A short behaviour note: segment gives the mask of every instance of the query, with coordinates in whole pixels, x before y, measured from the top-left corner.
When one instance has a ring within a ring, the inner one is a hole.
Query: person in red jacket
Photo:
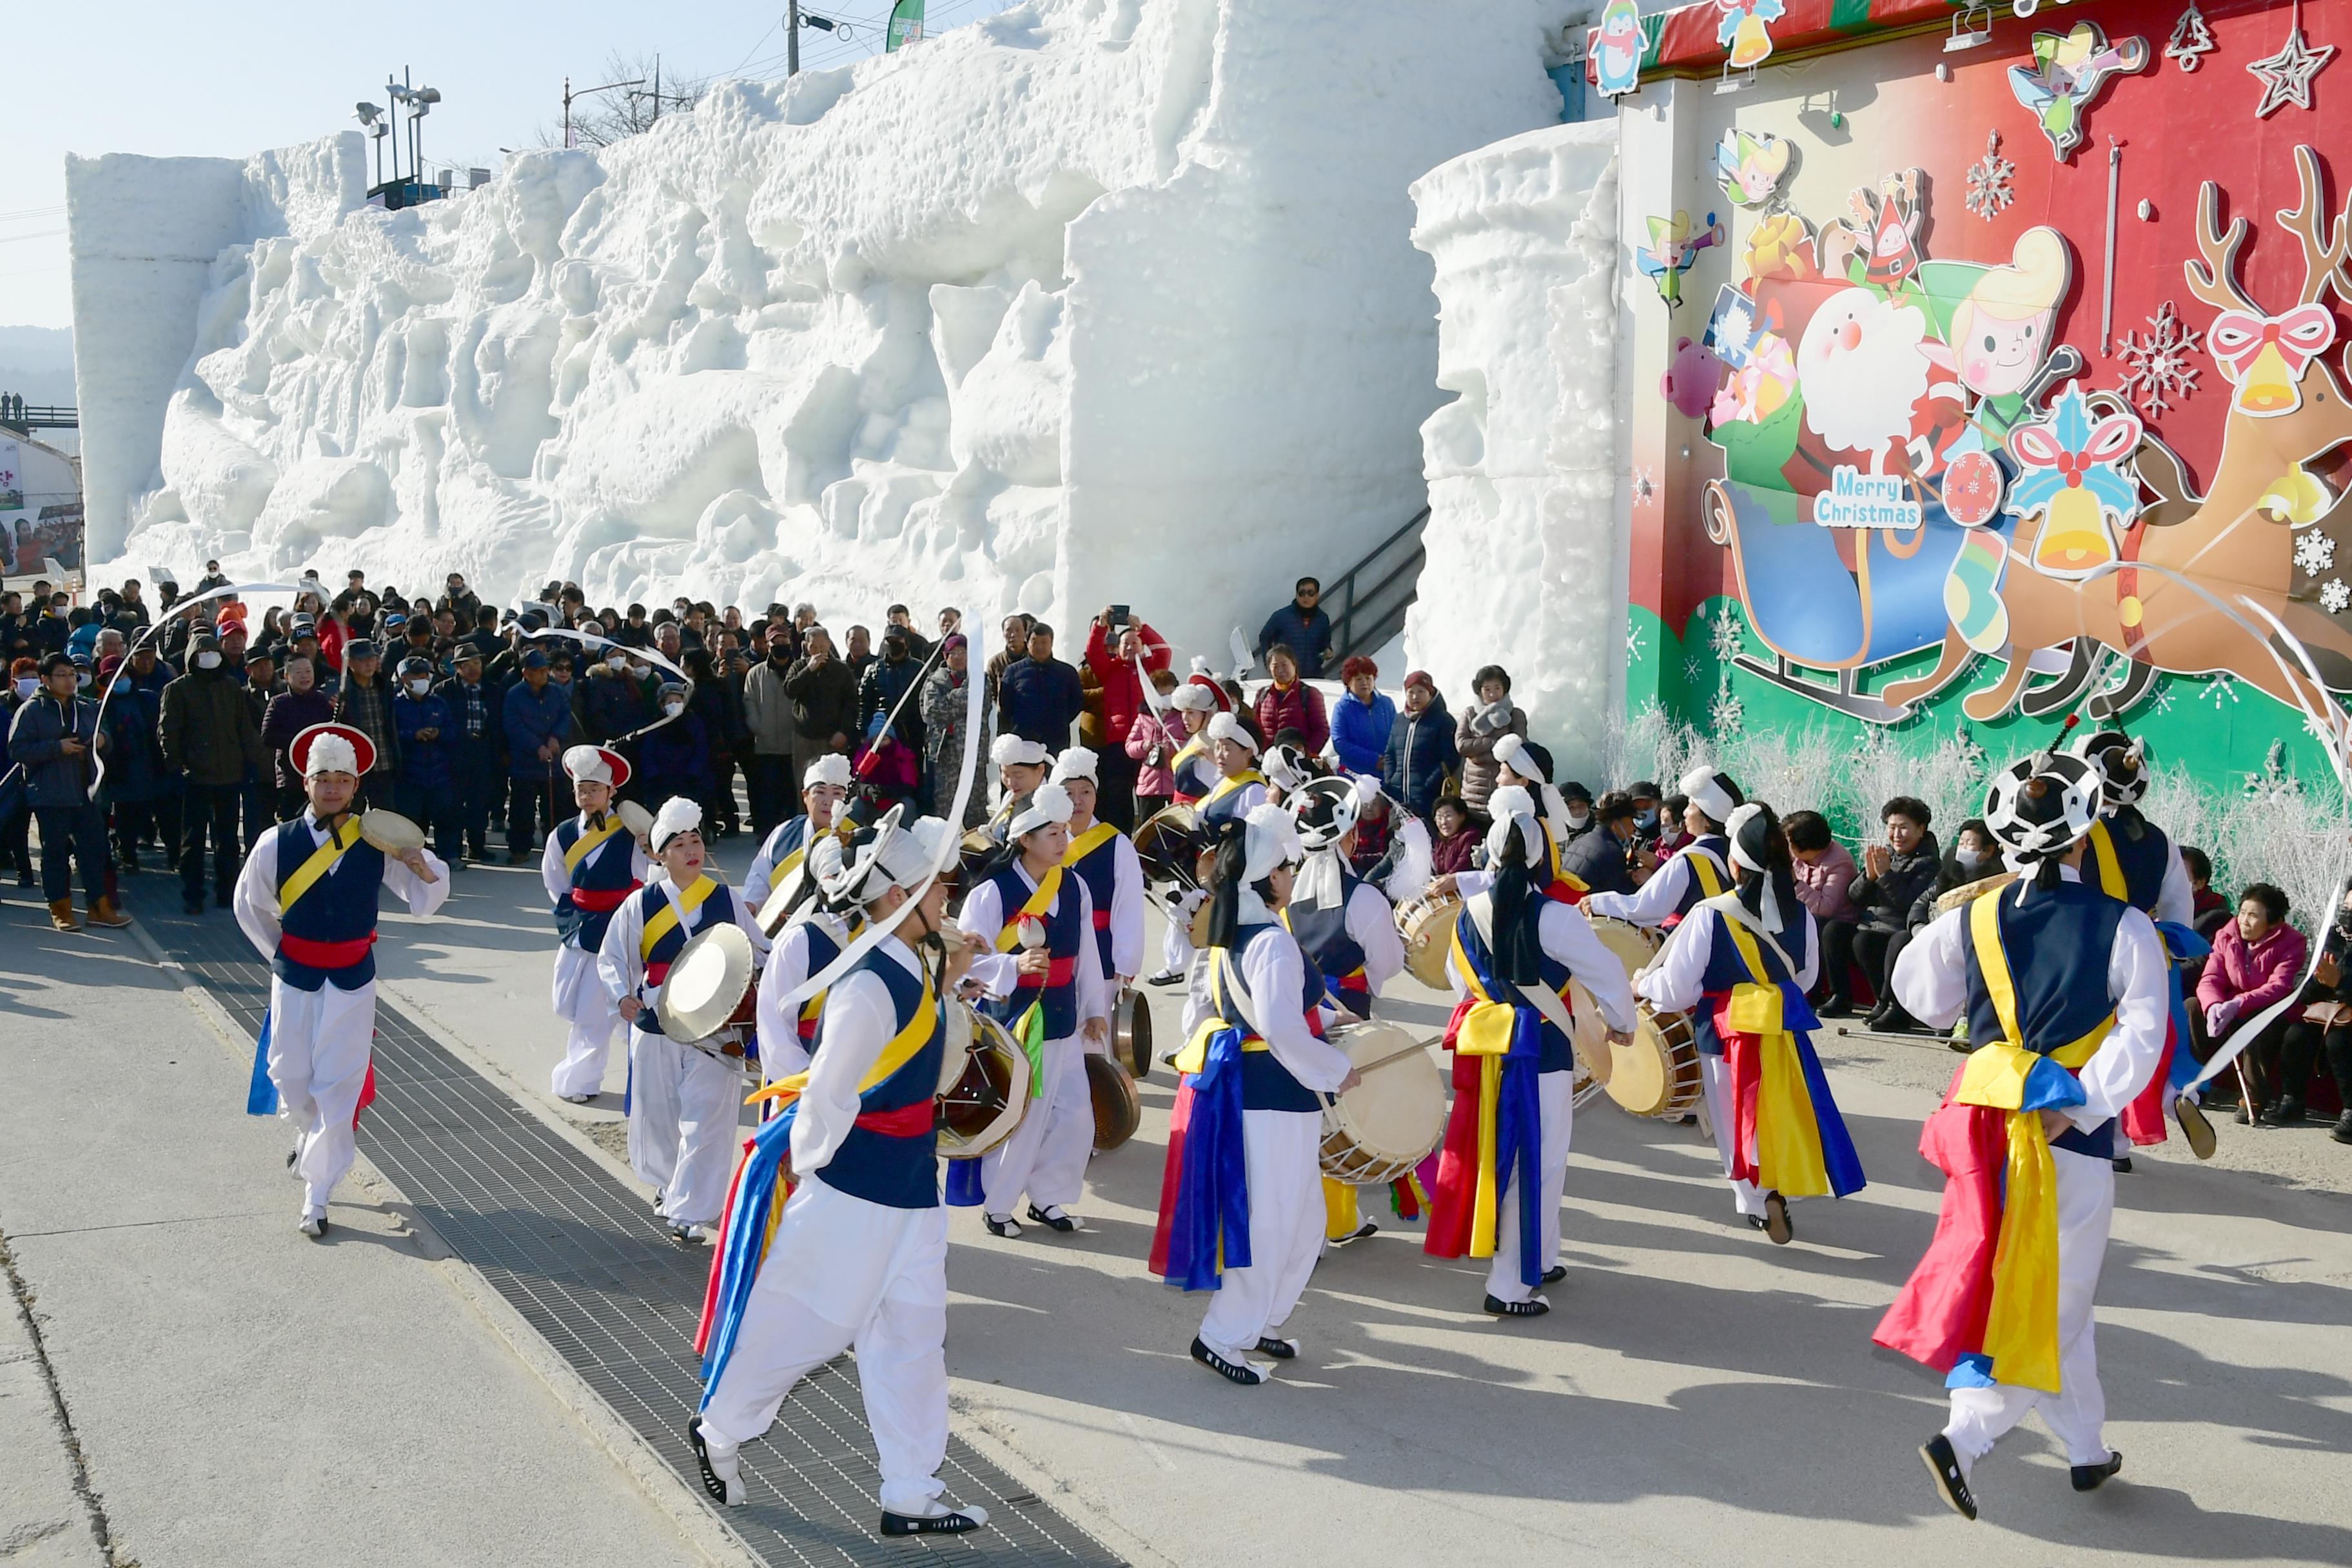
[[[1285,730],[1297,730],[1308,756],[1319,756],[1329,742],[1329,725],[1322,693],[1301,679],[1297,659],[1288,646],[1277,644],[1266,651],[1266,664],[1271,682],[1257,697],[1255,709],[1260,732],[1269,742]]]
[[[1108,606],[1091,621],[1084,661],[1092,683],[1100,687],[1105,744],[1097,748],[1099,773],[1097,816],[1129,833],[1135,827],[1134,795],[1139,764],[1129,756],[1126,742],[1139,715],[1150,712],[1138,668],[1153,674],[1170,668],[1171,650],[1161,635],[1121,606]],[[1114,630],[1114,613],[1120,618]]]

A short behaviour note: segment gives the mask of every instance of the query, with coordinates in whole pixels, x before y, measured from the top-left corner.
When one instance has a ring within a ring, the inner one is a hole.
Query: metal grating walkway
[[[642,1200],[388,1004],[378,1001],[377,1097],[361,1124],[362,1152],[390,1177],[461,1260],[472,1266],[700,1496],[700,1478],[684,1426],[699,1394],[698,1363],[691,1347],[707,1283],[708,1251],[681,1255]],[[942,1475],[950,1499],[988,1507],[990,1525],[966,1536],[886,1541],[875,1534],[878,1478],[852,1360],[845,1357],[803,1382],[766,1438],[744,1448],[742,1468],[753,1502],[720,1514],[760,1560],[777,1564],[1068,1563],[1118,1565],[1119,1559],[952,1435]],[[124,902],[159,946],[187,969],[255,1038],[268,1004],[268,973],[225,910],[191,920],[179,912],[176,879],[145,876],[123,879]]]

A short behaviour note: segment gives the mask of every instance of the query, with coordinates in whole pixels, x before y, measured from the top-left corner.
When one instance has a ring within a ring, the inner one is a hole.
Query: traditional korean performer
[[[551,1073],[551,1091],[570,1103],[584,1103],[601,1092],[612,1036],[621,1026],[621,1018],[597,972],[597,957],[614,910],[645,882],[650,867],[644,847],[615,814],[615,795],[632,774],[629,763],[616,752],[587,744],[566,749],[562,760],[580,810],[547,837],[541,869],[560,939],[553,971],[551,1003],[555,1016],[569,1026],[566,1053]]]

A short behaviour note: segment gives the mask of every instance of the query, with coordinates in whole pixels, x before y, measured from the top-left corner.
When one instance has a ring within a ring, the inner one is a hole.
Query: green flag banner
[[[886,52],[895,52],[907,44],[919,40],[923,37],[925,0],[898,0],[890,15],[887,37]]]

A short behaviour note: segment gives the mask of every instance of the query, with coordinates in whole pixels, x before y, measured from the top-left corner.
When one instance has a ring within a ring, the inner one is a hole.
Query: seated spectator
[[[1663,827],[1668,826],[1662,813],[1663,795],[1659,785],[1653,781],[1642,780],[1627,786],[1627,792],[1634,803],[1637,840],[1655,857],[1657,841]]]
[[[1474,853],[1482,836],[1472,811],[1458,795],[1448,795],[1438,797],[1431,812],[1433,874],[1440,877],[1470,869]]]
[[[1461,796],[1473,812],[1482,812],[1495,785],[1499,764],[1493,758],[1494,744],[1506,733],[1527,736],[1526,714],[1510,702],[1511,678],[1498,664],[1481,667],[1473,679],[1478,703],[1462,716],[1454,742],[1462,761]]]
[[[1276,644],[1265,655],[1271,681],[1260,693],[1254,707],[1261,734],[1278,738],[1283,731],[1296,730],[1299,743],[1309,757],[1318,756],[1329,742],[1331,732],[1322,694],[1304,679],[1296,654],[1287,645]]]
[[[2284,1043],[2284,1082],[2300,1089],[2309,1079],[2315,1060],[2322,1054],[2337,1088],[2342,1112],[2330,1133],[2336,1142],[2352,1144],[2352,890],[2347,890],[2326,932],[2318,966],[2289,1023]],[[2282,1110],[2273,1124],[2291,1125]]]
[[[1395,702],[1377,690],[1378,668],[1373,660],[1362,655],[1350,655],[1342,664],[1342,679],[1346,689],[1331,710],[1331,744],[1341,768],[1349,773],[1379,776],[1383,753],[1396,718]]]
[[[1932,812],[1916,797],[1899,795],[1885,802],[1880,814],[1886,838],[1864,849],[1864,875],[1850,884],[1849,896],[1864,914],[1854,934],[1855,954],[1878,1001],[1865,1023],[1871,1030],[1908,1033],[1920,1027],[1895,998],[1888,980],[1894,955],[1901,951],[1897,939],[1906,937],[1913,905],[1933,884],[1940,868],[1940,851],[1931,827]]]
[[[1826,1017],[1848,1016],[1852,1011],[1853,937],[1864,914],[1850,897],[1851,886],[1860,873],[1850,853],[1834,840],[1826,819],[1818,812],[1799,809],[1782,819],[1791,853],[1793,876],[1799,899],[1815,917],[1822,953],[1817,987],[1826,998],[1816,1006],[1817,1016]]]
[[[2304,933],[2284,922],[2290,905],[2284,891],[2269,883],[2252,883],[2242,892],[2236,918],[2215,932],[2212,951],[2197,987],[2197,1002],[2204,1016],[2208,1035],[2217,1047],[2227,1044],[2237,1028],[2248,1026],[2268,1008],[2296,991],[2309,951]],[[2272,1020],[2236,1058],[2242,1099],[2235,1119],[2242,1125],[2289,1126],[2302,1121],[2308,1058],[2302,1078],[2290,1081],[2284,1074],[2284,1036],[2293,1018],[2291,1010]]]
[[[1635,809],[1630,795],[1622,791],[1609,791],[1591,805],[1588,829],[1570,836],[1561,854],[1561,870],[1580,879],[1591,891],[1631,894],[1637,889],[1628,862],[1635,835]]]
[[[1320,581],[1310,576],[1297,579],[1293,601],[1276,611],[1263,626],[1254,652],[1271,669],[1272,650],[1278,646],[1288,647],[1299,674],[1307,679],[1321,679],[1333,635],[1329,616],[1320,606]]]
[[[1660,817],[1651,843],[1654,859],[1662,864],[1696,838],[1688,825],[1689,799],[1685,795],[1677,792],[1665,795],[1660,805]]]
[[[2212,868],[2210,857],[2200,847],[2183,846],[2179,852],[2192,889],[2193,924],[2198,932],[2210,941],[2213,933],[2229,917],[2228,901],[2211,888]]]

